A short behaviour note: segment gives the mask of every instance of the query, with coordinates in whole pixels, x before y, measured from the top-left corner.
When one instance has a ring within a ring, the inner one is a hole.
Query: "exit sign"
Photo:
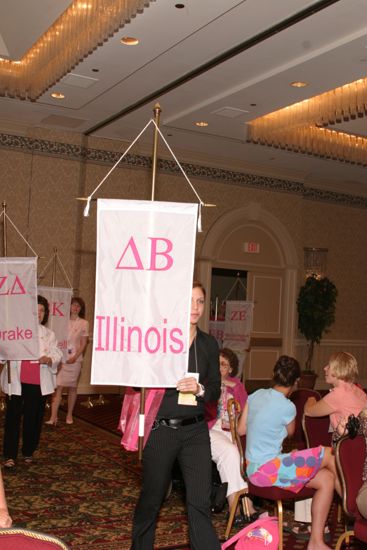
[[[244,245],[244,252],[249,253],[260,253],[260,244],[255,242],[245,242]]]

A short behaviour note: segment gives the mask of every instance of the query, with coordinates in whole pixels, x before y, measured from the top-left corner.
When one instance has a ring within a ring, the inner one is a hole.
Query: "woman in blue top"
[[[296,412],[295,406],[288,398],[296,385],[300,376],[300,366],[296,359],[286,356],[281,356],[275,365],[273,373],[273,386],[268,389],[261,389],[250,395],[238,424],[238,433],[242,435],[246,434],[246,452],[247,474],[251,482],[256,486],[265,487],[277,486],[297,493],[305,486],[316,489],[312,502],[312,524],[311,535],[308,546],[308,550],[323,550],[329,548],[324,542],[323,538],[324,528],[333,497],[336,477],[335,462],[330,449],[322,446],[288,453],[281,453],[283,440],[294,433]]]

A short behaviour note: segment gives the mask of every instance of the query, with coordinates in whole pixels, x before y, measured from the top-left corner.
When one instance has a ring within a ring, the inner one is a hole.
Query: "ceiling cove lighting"
[[[0,95],[31,100],[35,100],[64,76],[84,58],[91,54],[97,46],[105,41],[130,20],[149,6],[151,0],[100,0],[92,2],[74,0],[64,12],[34,44],[19,62],[4,60],[0,60]]]
[[[324,93],[294,104],[256,119],[248,123],[248,141],[256,144],[260,144],[330,159],[367,166],[367,139],[361,136],[335,130],[329,126],[358,118],[365,117],[367,113],[367,78],[363,78]]]

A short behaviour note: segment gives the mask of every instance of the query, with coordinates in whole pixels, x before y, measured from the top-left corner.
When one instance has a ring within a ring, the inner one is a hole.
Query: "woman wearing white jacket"
[[[26,463],[31,463],[33,454],[37,448],[41,432],[46,401],[48,395],[53,393],[56,385],[56,377],[57,367],[62,357],[62,351],[58,348],[54,332],[44,326],[47,322],[49,314],[49,308],[47,300],[42,296],[38,296],[39,341],[40,355],[39,360],[10,361],[10,374],[11,382],[10,393],[6,367],[1,374],[1,385],[3,392],[7,394],[7,404],[5,424],[3,452],[5,459],[4,467],[14,468],[18,453],[21,419],[23,414],[22,454]]]

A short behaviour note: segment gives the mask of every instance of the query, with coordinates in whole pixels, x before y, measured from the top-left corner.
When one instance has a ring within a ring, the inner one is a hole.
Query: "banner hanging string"
[[[61,269],[62,272],[68,284],[70,289],[73,289],[73,287],[65,269],[57,253],[56,256],[57,263]],[[42,278],[46,272],[54,258],[55,257],[51,256],[46,265],[41,272],[38,277],[38,280],[42,279]]]
[[[3,214],[4,216],[4,217],[13,227],[20,237],[21,237],[28,247],[29,247],[36,257],[39,257],[39,255],[38,255],[30,244],[22,234],[6,213],[4,210],[3,210],[0,215],[0,219]]]
[[[198,231],[202,233],[202,221],[201,223],[202,208],[203,206],[208,207],[214,207],[214,204],[208,204],[204,203],[190,180],[184,170],[169,144],[160,130],[157,124],[154,119],[150,119],[148,122],[138,135],[118,160],[108,172],[100,182],[89,196],[85,199],[87,203],[84,210],[84,215],[85,217],[89,215],[90,205],[93,196],[96,192],[103,184],[118,165],[123,159],[145,131],[152,123],[157,130],[159,134],[166,146],[179,168],[192,190],[196,196],[199,202],[198,217]]]

